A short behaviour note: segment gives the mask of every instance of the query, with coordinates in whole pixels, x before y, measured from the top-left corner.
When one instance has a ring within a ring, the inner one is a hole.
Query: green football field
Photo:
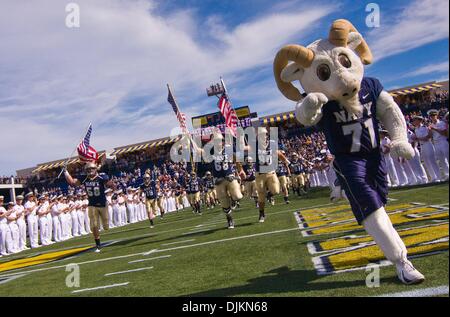
[[[355,222],[345,202],[330,204],[327,190],[314,190],[305,197],[298,198],[291,195],[291,204],[287,205],[277,196],[276,206],[268,206],[266,223],[258,223],[258,212],[247,198],[234,213],[236,229],[227,229],[224,215],[220,209],[204,210],[203,216],[195,215],[189,209],[167,215],[164,220],[157,219],[156,226],[151,230],[146,221],[102,232],[102,243],[110,243],[98,254],[87,248],[92,247],[92,238],[87,236],[5,257],[0,258],[0,296],[259,296],[377,296],[421,290],[410,295],[448,295],[448,184],[392,190],[388,207],[392,219],[406,243],[414,264],[427,278],[421,285],[405,286],[398,281],[393,265],[375,267],[366,272],[368,262],[385,264],[378,249]],[[70,287],[79,272],[79,287]],[[378,271],[381,277],[376,285]]]

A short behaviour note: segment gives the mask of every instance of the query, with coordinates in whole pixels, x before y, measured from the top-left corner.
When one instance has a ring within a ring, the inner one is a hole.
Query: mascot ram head
[[[334,22],[331,27],[328,39],[318,40],[306,47],[298,45],[288,45],[282,48],[275,57],[274,66],[274,73],[277,86],[284,96],[293,101],[298,102],[303,98],[299,90],[291,82],[298,80],[306,93],[319,92],[324,94],[328,100],[336,100],[350,112],[354,113],[358,112],[358,93],[364,73],[364,66],[372,63],[372,54],[367,44],[361,35],[349,21],[340,19]]]

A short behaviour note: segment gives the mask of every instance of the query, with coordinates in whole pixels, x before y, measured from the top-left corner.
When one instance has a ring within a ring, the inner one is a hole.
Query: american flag
[[[99,157],[97,151],[91,146],[90,145],[90,138],[92,131],[92,124],[90,124],[87,132],[84,138],[80,143],[77,148],[78,156],[79,154],[79,159],[84,162],[86,162],[97,161]]]
[[[177,104],[171,90],[169,86],[168,87],[168,91],[169,89],[168,96],[168,101],[171,105],[176,115],[183,133],[186,134],[188,134],[189,133],[186,125],[186,117],[184,113],[180,112]]]
[[[224,93],[219,100],[218,105],[220,111],[224,117],[225,119],[226,126],[230,129],[233,136],[236,137],[237,129],[238,118],[235,111],[234,110],[231,106],[231,104],[226,94]]]

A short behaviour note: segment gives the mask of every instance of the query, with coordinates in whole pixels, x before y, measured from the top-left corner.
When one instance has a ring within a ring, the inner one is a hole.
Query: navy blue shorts
[[[371,213],[386,205],[387,201],[388,189],[386,164],[383,156],[379,151],[374,151],[371,155],[363,157],[348,155],[337,155],[334,162],[338,179],[348,198],[354,215],[360,225]]]

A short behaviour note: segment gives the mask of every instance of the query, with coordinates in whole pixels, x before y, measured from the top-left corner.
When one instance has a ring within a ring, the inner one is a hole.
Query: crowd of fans
[[[0,184],[11,184],[13,179],[15,184],[26,184],[28,179],[19,177],[12,176],[0,176]]]

